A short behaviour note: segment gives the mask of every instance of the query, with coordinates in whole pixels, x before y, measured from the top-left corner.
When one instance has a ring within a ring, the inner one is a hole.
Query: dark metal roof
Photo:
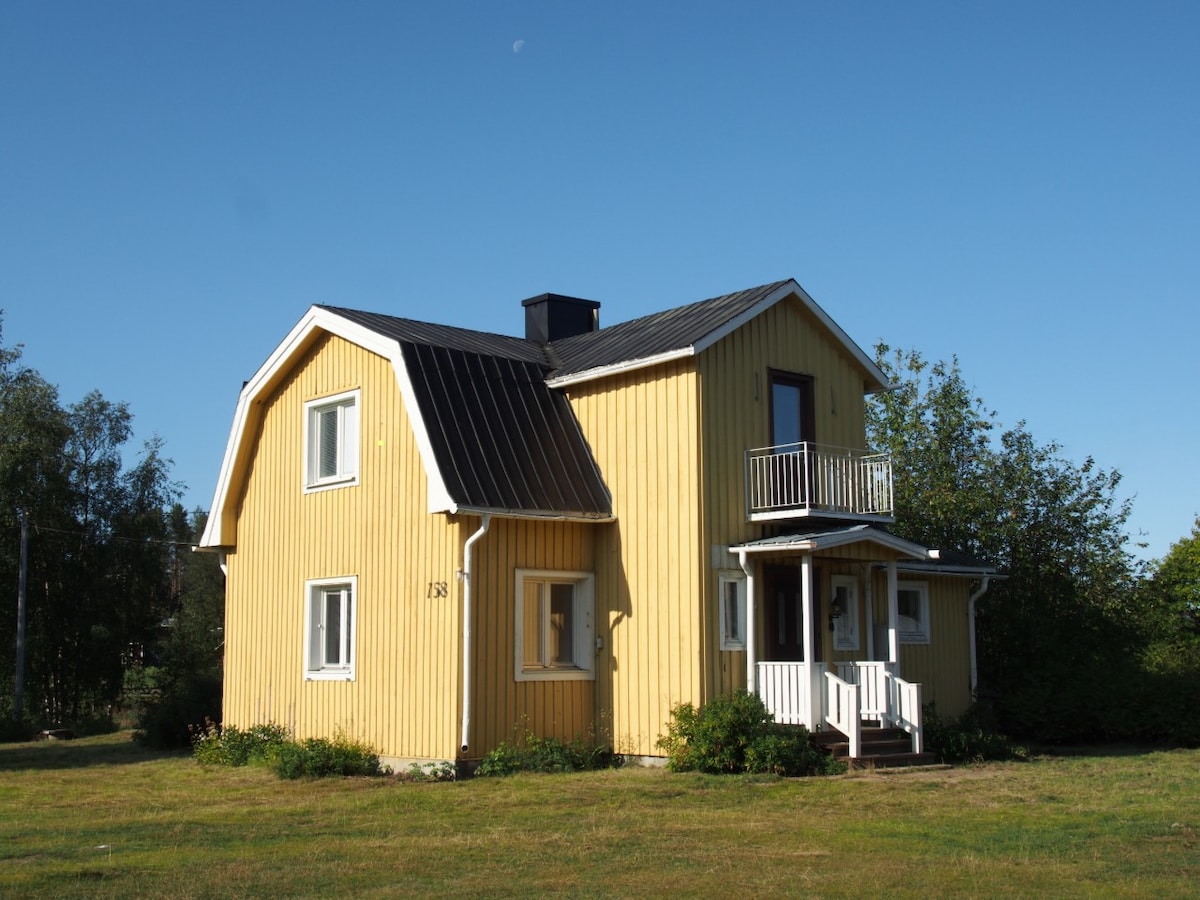
[[[534,341],[332,306],[321,308],[398,342],[442,479],[451,498],[461,507],[553,515],[592,517],[611,517],[611,499],[565,394],[548,386],[545,379],[653,357],[695,345],[790,282],[782,281],[676,308],[542,346]]]
[[[541,346],[525,339],[344,308],[329,306],[320,306],[325,309],[389,338],[402,342],[454,349],[537,364],[545,369],[553,368]]]
[[[540,365],[505,357],[405,341],[400,345],[429,439],[447,491],[459,506],[547,515],[610,517],[611,500],[565,395],[546,386]]]
[[[655,356],[691,347],[790,282],[785,280],[678,307],[554,342],[549,345],[548,352],[557,365],[550,377],[557,378]]]

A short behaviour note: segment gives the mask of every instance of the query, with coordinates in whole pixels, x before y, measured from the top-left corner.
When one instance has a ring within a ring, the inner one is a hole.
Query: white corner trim
[[[452,511],[453,504],[445,489],[412,388],[398,342],[326,309],[312,306],[245,385],[240,393],[205,531],[200,542],[201,547],[230,547],[235,543],[223,523],[227,505],[237,499],[231,496],[233,475],[239,461],[249,450],[248,444],[261,413],[256,405],[262,396],[312,343],[320,331],[335,335],[389,360],[395,372],[428,478],[431,511]]]
[[[437,463],[428,430],[421,414],[414,387],[399,345],[393,341],[394,354],[391,358],[398,385],[427,477],[428,487],[427,501],[429,513],[445,512],[454,513],[458,511],[457,505],[449,493]]]

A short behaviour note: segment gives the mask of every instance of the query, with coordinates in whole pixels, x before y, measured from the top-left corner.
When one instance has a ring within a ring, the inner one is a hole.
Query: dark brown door
[[[803,599],[801,583],[801,571],[799,565],[764,565],[763,570],[764,639],[762,657],[766,661],[804,661]],[[814,571],[814,626],[821,620],[817,613],[819,592],[816,588],[818,579]],[[823,658],[820,629],[816,628],[815,642],[817,662]]]
[[[772,505],[779,507],[807,508],[816,500],[811,493],[815,455],[813,444],[815,440],[814,385],[811,377],[779,372],[770,372],[770,398],[771,444],[775,449],[776,458],[772,466]]]

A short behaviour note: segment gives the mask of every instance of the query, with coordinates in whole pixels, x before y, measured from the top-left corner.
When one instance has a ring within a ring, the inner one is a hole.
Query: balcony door
[[[811,503],[812,467],[816,457],[811,445],[815,441],[814,384],[811,376],[772,371],[769,377],[771,442],[778,461],[772,466],[772,501],[775,506],[808,507]],[[803,449],[797,445],[808,443],[808,447]]]
[[[812,377],[790,373],[770,372],[771,399],[770,406],[772,445],[776,446],[815,441],[814,391]]]

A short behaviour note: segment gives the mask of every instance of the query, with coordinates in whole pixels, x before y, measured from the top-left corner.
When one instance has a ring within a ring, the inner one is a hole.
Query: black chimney
[[[598,330],[599,326],[598,316],[599,302],[549,293],[545,293],[522,301],[525,311],[525,339],[542,344]]]

